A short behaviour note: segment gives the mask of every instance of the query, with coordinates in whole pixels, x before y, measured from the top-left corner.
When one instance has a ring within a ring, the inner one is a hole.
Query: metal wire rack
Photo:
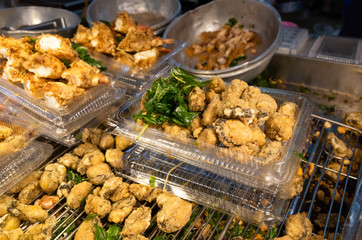
[[[340,234],[354,195],[356,184],[362,176],[360,159],[357,159],[357,148],[361,147],[360,132],[345,125],[314,115],[311,122],[312,130],[303,153],[302,165],[305,178],[303,192],[292,200],[287,210],[281,225],[277,226],[272,225],[258,227],[252,224],[245,223],[232,214],[220,211],[214,208],[199,204],[194,204],[191,220],[184,228],[175,233],[166,235],[157,228],[155,213],[153,215],[151,226],[142,234],[150,239],[234,239],[237,235],[243,239],[269,239],[273,237],[283,235],[285,221],[288,215],[300,212],[306,212],[315,226],[314,234],[318,234],[329,239],[340,239]],[[56,216],[58,224],[53,231],[53,239],[72,239],[81,222],[85,219],[86,213],[81,209],[74,211],[65,206],[67,201],[63,198],[49,210],[49,216]],[[338,158],[334,156],[331,148],[327,143],[327,137],[330,132],[334,132],[351,149],[353,154],[350,158]],[[55,150],[48,162],[52,162],[65,153],[73,150],[59,144],[48,141],[52,144]],[[346,127],[350,131],[339,133],[338,127]],[[154,203],[149,205],[154,213],[159,209]],[[340,163],[340,168],[331,168],[331,163]],[[25,230],[29,225],[22,223],[21,227]],[[326,122],[332,123],[328,127]],[[40,141],[47,141],[46,138]],[[43,195],[42,193],[37,199]]]

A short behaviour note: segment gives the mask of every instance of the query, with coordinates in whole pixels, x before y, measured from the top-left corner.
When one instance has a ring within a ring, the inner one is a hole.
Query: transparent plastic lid
[[[53,151],[53,147],[49,144],[41,143],[37,141],[32,141],[23,149],[13,154],[8,156],[1,160],[0,165],[0,195],[4,194],[8,190],[13,186],[17,184],[22,178],[36,169],[42,164],[46,161]]]
[[[118,114],[117,120],[110,120],[110,125],[114,128],[113,133],[123,135],[156,152],[162,153],[168,156],[176,158],[187,163],[247,185],[272,192],[281,190],[280,186],[289,184],[297,168],[300,161],[298,153],[301,152],[305,144],[306,133],[309,127],[309,121],[312,111],[312,105],[305,96],[297,93],[274,89],[266,89],[261,88],[262,92],[268,94],[273,97],[279,106],[284,102],[294,102],[298,107],[296,118],[291,138],[283,143],[283,150],[284,154],[282,158],[279,162],[272,162],[268,164],[263,164],[267,161],[262,158],[239,154],[229,149],[197,142],[193,138],[180,140],[173,136],[166,134],[162,130],[150,127],[140,135],[144,126],[136,124],[132,119],[132,115],[140,112],[142,92],[128,104],[122,108]]]

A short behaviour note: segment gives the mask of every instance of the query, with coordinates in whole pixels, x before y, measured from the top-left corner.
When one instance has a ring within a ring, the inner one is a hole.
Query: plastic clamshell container
[[[216,146],[195,142],[195,139],[180,140],[173,136],[166,134],[161,130],[149,127],[146,131],[140,134],[144,126],[136,124],[132,119],[133,114],[139,113],[141,105],[141,97],[144,92],[140,92],[135,98],[122,108],[118,114],[116,121],[109,121],[114,128],[113,133],[121,135],[139,143],[139,144],[156,152],[161,153],[187,163],[235,181],[257,189],[272,193],[280,192],[289,187],[292,179],[298,167],[300,160],[298,153],[301,152],[305,144],[306,135],[309,128],[309,121],[312,111],[312,105],[306,96],[293,92],[275,89],[260,88],[262,92],[268,94],[274,98],[279,105],[284,102],[294,102],[298,107],[292,136],[289,140],[283,143],[284,156],[279,162],[264,164],[264,159],[245,155],[241,155],[228,149]],[[243,159],[237,161],[235,157],[241,158]]]
[[[23,150],[19,151],[14,154],[3,159],[0,164],[0,195],[4,194],[8,190],[13,186],[17,184],[22,178],[38,168],[42,164],[46,161],[53,151],[53,147],[50,145],[45,143],[41,143],[37,141],[31,141]]]
[[[284,197],[285,192],[275,194],[267,193],[232,180],[186,163],[179,165],[181,161],[145,148],[139,145],[136,145],[125,152],[122,169],[118,169],[116,173],[123,177],[148,186],[150,177],[156,178],[155,185],[184,199],[194,202],[229,213],[241,218],[244,221],[261,226],[277,225],[282,222],[287,211],[290,200]]]
[[[11,141],[5,142],[8,138],[7,134],[3,135],[0,129],[0,136],[5,139],[0,139],[0,165],[4,158],[16,152],[21,150],[29,144],[36,135],[37,128],[30,123],[22,119],[15,116],[11,116],[4,112],[4,113],[0,112],[0,127],[4,126],[11,129],[10,137],[16,137]],[[14,143],[16,145],[10,145]]]

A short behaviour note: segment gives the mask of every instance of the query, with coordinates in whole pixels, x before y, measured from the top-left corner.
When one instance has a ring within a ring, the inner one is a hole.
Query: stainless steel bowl
[[[64,9],[48,7],[28,6],[30,7],[19,7],[0,9],[0,34],[16,38],[20,38],[26,36],[37,36],[43,33],[57,34],[64,37],[73,37],[77,27],[81,20],[79,16],[74,13]]]
[[[100,20],[113,21],[117,14],[122,11],[126,11],[140,24],[145,25],[149,25],[156,35],[157,34],[161,33],[171,21],[179,15],[181,11],[181,5],[179,0],[94,0],[88,7],[86,16],[87,20],[90,25]]]
[[[255,55],[248,53],[246,60],[239,65],[222,70],[208,71],[194,69],[197,59],[188,57],[183,50],[173,58],[176,65],[184,67],[189,72],[201,77],[209,77],[213,75],[217,75],[228,80],[236,77],[248,81],[255,77],[265,69],[281,43],[282,35],[282,28],[280,16],[274,8],[267,4],[253,0],[215,0],[186,13],[176,19],[168,25],[163,35],[164,38],[172,38],[186,42],[189,47],[198,40],[201,33],[205,31],[215,31],[226,23],[231,18],[235,18],[245,26],[254,26],[253,29],[261,38],[261,44],[257,46]]]

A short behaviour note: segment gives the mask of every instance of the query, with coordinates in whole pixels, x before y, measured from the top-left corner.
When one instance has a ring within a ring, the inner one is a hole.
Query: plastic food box
[[[180,165],[181,161],[169,157],[164,154],[147,149],[139,145],[135,145],[134,147],[128,150],[123,158],[123,168],[117,170],[117,174],[142,184],[149,185],[149,181],[151,177],[155,179],[155,185],[158,187],[190,201],[196,202],[208,207],[214,208],[234,215],[250,223],[261,226],[277,225],[282,222],[291,200],[284,197],[286,192],[274,194],[268,193],[232,180],[186,163]]]
[[[309,121],[312,111],[312,105],[305,96],[297,93],[274,89],[266,89],[261,88],[262,92],[271,95],[279,105],[284,102],[294,102],[298,107],[292,137],[287,141],[283,143],[284,155],[280,162],[272,163],[266,165],[258,164],[264,161],[260,158],[243,155],[243,163],[234,159],[235,153],[231,150],[219,147],[198,143],[191,139],[187,141],[183,141],[166,134],[161,130],[150,127],[140,135],[143,127],[135,123],[132,119],[133,114],[139,113],[141,105],[140,103],[143,92],[142,92],[120,110],[116,121],[110,121],[110,125],[114,128],[113,133],[122,135],[129,138],[143,146],[150,149],[155,152],[164,154],[194,166],[217,174],[242,184],[273,194],[288,189],[300,161],[298,154],[303,149],[307,132],[309,128]]]
[[[13,154],[8,156],[1,160],[0,165],[0,196],[4,193],[19,182],[22,178],[38,168],[42,164],[46,161],[53,151],[53,147],[51,145],[35,141],[31,141],[24,149]]]

